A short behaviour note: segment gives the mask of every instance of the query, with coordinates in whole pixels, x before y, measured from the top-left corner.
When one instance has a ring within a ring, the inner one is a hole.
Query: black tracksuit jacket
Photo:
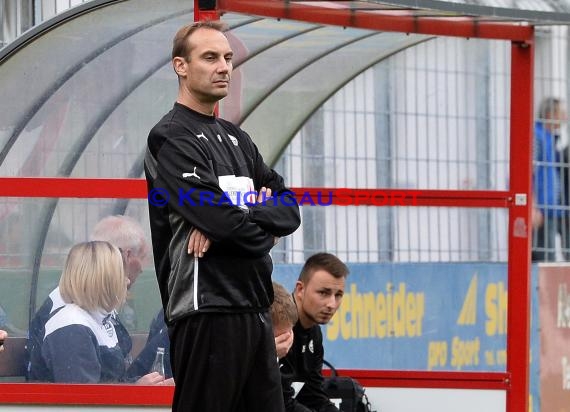
[[[149,193],[149,211],[155,266],[165,314],[168,324],[196,312],[260,312],[268,309],[273,300],[271,276],[273,266],[269,253],[276,237],[286,236],[294,232],[300,224],[299,210],[293,193],[285,188],[283,178],[265,164],[257,148],[246,133],[228,121],[196,112],[176,102],[173,109],[161,119],[149,134],[147,152],[145,158],[145,172]],[[203,258],[196,259],[187,253],[189,234],[196,227],[212,241],[212,245]],[[263,187],[270,188],[276,200],[244,207],[244,200],[250,202],[255,199],[254,195],[243,195],[249,191],[259,191]]]
[[[294,337],[294,343],[287,355],[279,361],[282,380],[283,390],[286,412],[338,412],[337,408],[330,401],[322,386],[323,382],[322,369],[324,356],[323,339],[320,326],[316,325],[308,329],[304,329],[299,322],[293,327]],[[292,386],[293,382],[303,383],[302,387],[296,396]]]

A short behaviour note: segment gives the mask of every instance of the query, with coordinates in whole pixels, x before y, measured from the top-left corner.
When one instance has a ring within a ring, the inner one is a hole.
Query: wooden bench
[[[4,351],[0,352],[0,380],[5,381],[22,381],[25,379],[26,365],[25,361],[26,353],[25,347],[27,339],[24,337],[8,337],[4,344]],[[132,334],[131,336],[133,345],[131,355],[135,358],[140,353],[146,342],[148,334]]]

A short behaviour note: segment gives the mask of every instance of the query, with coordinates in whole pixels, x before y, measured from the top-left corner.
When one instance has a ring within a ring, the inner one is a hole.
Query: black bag
[[[341,412],[373,412],[371,406],[365,393],[365,389],[358,383],[358,381],[350,377],[345,377],[339,376],[335,368],[328,362],[324,359],[323,363],[331,369],[331,377],[324,378],[323,388],[325,392],[330,399],[342,399],[339,408]]]

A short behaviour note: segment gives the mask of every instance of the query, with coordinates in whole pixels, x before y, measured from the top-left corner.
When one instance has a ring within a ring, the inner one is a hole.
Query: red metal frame
[[[516,23],[501,23],[482,20],[475,17],[457,17],[441,15],[441,17],[423,17],[412,10],[386,10],[360,11],[348,7],[340,8],[327,8],[317,6],[315,1],[307,3],[278,0],[218,0],[218,13],[232,12],[304,21],[314,23],[347,27],[355,27],[383,31],[390,31],[436,35],[441,36],[450,36],[521,41],[530,40],[533,36],[533,27]]]
[[[315,196],[320,192],[334,191],[333,204],[346,205],[346,199],[352,199],[353,204],[378,206],[373,197],[380,192],[384,195],[403,200],[405,206],[506,207],[509,211],[507,373],[392,371],[339,371],[344,375],[352,376],[360,380],[364,386],[381,387],[452,388],[507,390],[507,412],[520,412],[528,410],[529,354],[530,250],[531,183],[533,47],[534,30],[532,26],[484,21],[471,17],[422,17],[411,10],[386,10],[369,12],[338,8],[333,9],[314,6],[316,2],[303,3],[275,0],[217,0],[218,11],[201,11],[195,0],[195,20],[216,19],[225,12],[235,12],[306,21],[315,23],[357,27],[377,30],[436,35],[508,40],[512,41],[510,152],[510,191],[481,191],[358,189],[301,188],[295,190],[300,200],[305,193]],[[103,405],[169,405],[173,388],[108,385],[82,385],[32,384],[1,384],[0,403]],[[119,198],[146,198],[146,185],[143,179],[6,178],[0,178],[0,196],[26,197]],[[526,196],[526,203],[515,204],[516,194]]]
[[[47,384],[25,383],[2,383],[0,394],[0,404],[57,405],[114,405],[161,406],[171,406],[174,388],[170,386],[155,386],[121,385],[117,384],[111,385],[104,384],[98,385],[76,384]]]
[[[510,374],[506,373],[476,372],[459,372],[395,371],[385,370],[381,371],[361,370],[340,370],[336,370],[340,376],[350,376],[358,380],[360,384],[366,387],[420,388],[464,389],[497,390],[506,390],[510,388]]]
[[[301,188],[291,188],[296,194],[298,200],[308,205],[312,199],[316,204],[319,197],[323,199],[322,204],[330,198],[334,206],[430,206],[465,207],[495,207],[506,208],[512,202],[513,194],[507,191],[492,191],[430,190],[407,190],[388,188],[365,189],[353,188],[326,188],[305,187]],[[146,181],[142,179],[78,178],[21,177],[13,178],[0,178],[0,197],[26,197],[37,198],[44,197],[67,198],[112,198],[143,199],[147,197]]]
[[[118,385],[53,384],[7,383],[1,385],[0,404],[85,405],[163,406],[171,405],[174,388],[170,386],[154,387]],[[357,379],[363,386],[371,388],[377,387],[406,388],[476,389],[505,390],[509,388],[510,375],[505,373],[488,373],[474,372],[470,373],[448,372],[392,371],[347,370],[343,369],[336,371],[342,376],[350,376]]]
[[[531,234],[530,230],[532,197],[531,196],[532,157],[533,81],[533,60],[534,46],[532,42],[518,43],[513,41],[511,49],[511,102],[510,125],[510,189],[512,193],[526,194],[528,199],[525,205],[511,204],[509,211],[508,287],[507,342],[507,369],[512,375],[512,390],[507,393],[507,412],[528,411],[530,328],[530,280]]]

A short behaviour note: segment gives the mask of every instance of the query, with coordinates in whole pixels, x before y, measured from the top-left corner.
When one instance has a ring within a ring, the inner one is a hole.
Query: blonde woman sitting
[[[124,273],[123,260],[119,249],[107,242],[101,240],[76,244],[69,253],[59,284],[59,289],[65,305],[53,313],[46,324],[45,334],[40,353],[33,354],[31,361],[34,365],[34,380],[53,382],[82,383],[116,382],[121,380],[125,372],[125,359],[118,342],[116,331],[110,319],[112,312],[120,307],[126,299],[127,289],[127,278]]]

